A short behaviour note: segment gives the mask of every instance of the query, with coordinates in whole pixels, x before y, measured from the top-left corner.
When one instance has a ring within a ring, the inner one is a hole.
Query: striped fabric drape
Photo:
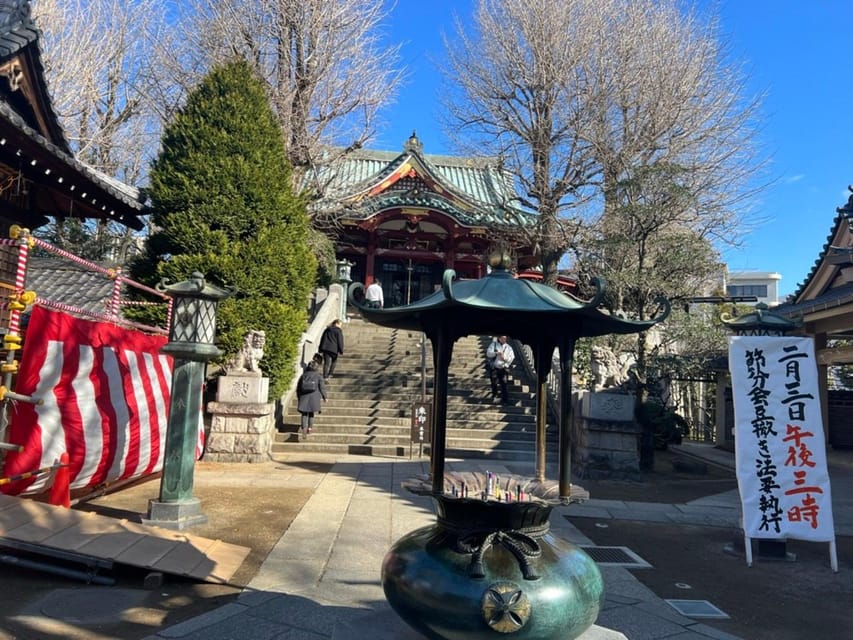
[[[172,358],[159,353],[167,338],[120,327],[114,324],[80,319],[67,314],[34,306],[27,326],[15,392],[42,400],[42,405],[14,401],[6,441],[24,446],[23,452],[7,454],[2,476],[10,476],[53,464],[63,452],[69,453],[71,488],[76,489],[145,476],[162,469],[171,385]],[[9,495],[45,492],[52,480],[48,475],[0,486]]]

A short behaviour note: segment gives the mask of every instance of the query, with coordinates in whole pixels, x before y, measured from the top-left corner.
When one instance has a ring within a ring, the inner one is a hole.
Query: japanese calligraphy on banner
[[[729,364],[732,382],[735,417],[735,439],[737,478],[742,505],[744,534],[752,538],[789,538],[820,542],[834,542],[834,527],[813,340],[809,338],[782,336],[738,336],[729,338]]]

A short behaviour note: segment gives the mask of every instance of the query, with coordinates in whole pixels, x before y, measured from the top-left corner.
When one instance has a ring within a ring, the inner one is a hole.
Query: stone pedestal
[[[260,462],[269,460],[269,453],[274,434],[274,405],[270,403],[238,403],[217,401],[208,403],[207,410],[212,416],[210,432],[206,445],[204,461],[235,462]]]
[[[250,372],[242,373],[231,372],[219,378],[217,388],[216,401],[220,403],[263,404],[267,403],[269,394],[269,379]]]
[[[574,458],[573,469],[581,478],[598,479],[639,480],[640,476],[639,440],[642,432],[641,426],[634,421],[634,399],[633,395],[584,392],[579,392],[577,399]]]
[[[206,524],[208,519],[201,509],[201,504],[199,499],[193,497],[174,502],[162,502],[158,500],[149,500],[149,506],[148,517],[142,520],[144,524],[182,531],[195,526]]]

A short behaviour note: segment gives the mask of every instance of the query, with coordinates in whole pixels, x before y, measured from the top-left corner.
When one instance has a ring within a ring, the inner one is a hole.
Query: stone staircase
[[[346,353],[339,357],[334,377],[327,382],[328,401],[324,403],[322,413],[316,415],[312,435],[300,441],[298,430],[300,418],[294,399],[286,409],[283,422],[272,446],[272,453],[307,452],[407,457],[418,454],[419,443],[411,444],[411,404],[421,401],[422,388],[421,365],[421,332],[386,329],[354,317],[344,326]],[[490,337],[467,336],[455,344],[449,372],[446,457],[481,458],[533,462],[535,458],[535,395],[528,385],[517,357],[508,380],[510,402],[504,405],[492,399],[489,380],[484,367],[484,356]],[[426,402],[431,405],[433,374],[431,344],[426,343]],[[556,442],[548,442],[549,451],[556,451]],[[549,429],[548,434],[556,440],[556,429]],[[424,443],[424,455],[428,454],[430,443]]]

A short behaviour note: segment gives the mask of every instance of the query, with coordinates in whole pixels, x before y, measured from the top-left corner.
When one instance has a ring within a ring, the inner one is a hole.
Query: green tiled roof
[[[381,210],[392,207],[428,207],[451,215],[461,223],[469,226],[482,225],[533,223],[536,218],[534,213],[521,209],[509,174],[501,170],[494,158],[472,158],[422,154],[412,148],[401,152],[359,150],[349,154],[333,166],[321,168],[316,177],[319,183],[325,185],[325,196],[317,207],[327,210],[348,199],[355,202],[348,207],[347,216],[358,219],[366,218]],[[447,197],[433,191],[413,193],[398,182],[375,196],[366,193],[391,175],[407,161],[423,166],[427,174],[447,192]],[[453,199],[463,201],[467,206],[460,207]]]

